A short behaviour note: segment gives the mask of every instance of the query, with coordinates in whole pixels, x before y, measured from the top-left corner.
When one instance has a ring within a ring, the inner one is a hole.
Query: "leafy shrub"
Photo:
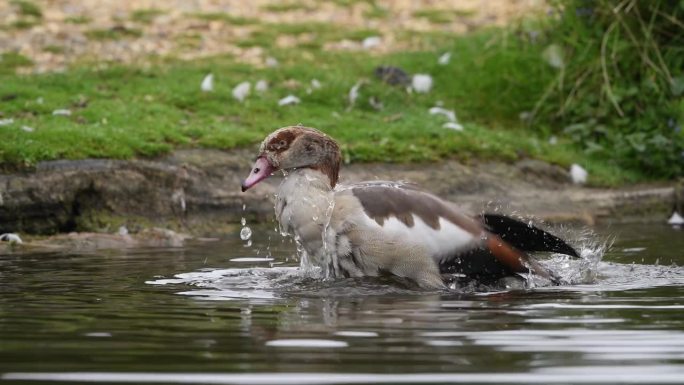
[[[569,136],[587,151],[612,160],[623,167],[641,170],[653,176],[666,178],[684,175],[684,52],[684,0],[560,0],[554,3],[554,17],[546,36],[548,40],[544,56],[549,64],[557,68],[558,74],[537,104],[533,115],[538,123],[550,123],[558,134]]]

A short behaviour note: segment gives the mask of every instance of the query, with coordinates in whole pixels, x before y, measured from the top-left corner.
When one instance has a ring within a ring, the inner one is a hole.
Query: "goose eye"
[[[288,143],[284,140],[282,140],[279,142],[279,146],[281,147],[285,147],[287,144]]]

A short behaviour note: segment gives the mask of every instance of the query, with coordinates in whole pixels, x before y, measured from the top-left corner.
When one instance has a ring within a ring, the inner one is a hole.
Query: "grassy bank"
[[[587,146],[564,129],[568,122],[545,118],[538,105],[558,78],[558,69],[548,63],[549,37],[534,38],[526,25],[460,36],[438,33],[407,34],[406,40],[419,40],[421,49],[383,54],[323,49],[324,43],[345,38],[359,41],[376,31],[345,31],[326,25],[262,24],[240,44],[262,47],[280,63],[274,67],[257,68],[227,55],[192,61],[158,59],[147,65],[121,66],[113,65],[98,69],[84,62],[61,74],[16,75],[13,68],[28,64],[24,58],[5,53],[0,78],[1,119],[13,119],[1,127],[0,157],[4,170],[34,165],[37,161],[64,158],[156,156],[181,147],[206,147],[227,149],[255,144],[276,127],[300,123],[322,129],[340,141],[347,162],[385,161],[390,162],[434,161],[445,158],[513,161],[528,157],[542,159],[565,167],[577,162],[589,170],[591,184],[606,185],[664,177],[639,164],[626,164],[609,151],[587,151]],[[398,66],[409,74],[426,73],[435,79],[430,93],[408,93],[404,87],[392,86],[373,76],[374,69],[380,65]],[[443,127],[446,117],[427,113],[436,104],[455,111],[465,130],[456,131]],[[278,48],[274,43],[276,36],[289,35],[295,38],[305,33],[314,35],[294,48]],[[242,103],[233,98],[231,89],[244,80],[252,83],[252,91]],[[200,83],[209,72],[215,75],[215,91],[201,92]],[[299,105],[279,106],[278,100],[292,93],[302,100]],[[348,97],[351,87],[362,81],[357,101],[351,106]],[[270,89],[257,93],[253,87],[258,80],[267,80]],[[438,56],[451,51],[451,61],[445,65],[438,64]],[[52,115],[58,109],[69,109],[70,116]],[[322,84],[320,88],[312,87],[313,78]],[[530,120],[536,110],[542,118]]]

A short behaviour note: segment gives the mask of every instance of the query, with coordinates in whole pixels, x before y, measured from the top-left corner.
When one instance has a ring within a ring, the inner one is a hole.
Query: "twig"
[[[679,20],[676,18],[670,15],[659,10],[655,12],[669,21],[683,29],[684,29],[684,23],[683,23]]]
[[[537,102],[531,113],[531,120],[534,120],[542,104],[548,99],[556,85],[561,83],[564,75],[564,71],[561,70],[559,74],[553,82],[551,82],[544,92],[544,93],[541,97]]]
[[[643,61],[647,64],[658,73],[662,73],[662,69],[658,67],[655,63],[654,64],[645,52],[644,54],[644,50],[640,48],[642,46],[636,38],[629,27],[619,13],[614,13],[617,19],[623,27],[626,32],[628,37],[632,42],[635,47],[639,48],[639,53]]]
[[[659,49],[655,43],[651,33],[653,20],[652,18],[649,28],[647,29],[645,24],[637,7],[635,8],[638,22],[641,27],[643,33],[650,44],[661,66],[661,68],[667,80],[668,84],[672,84],[672,78],[668,68],[663,59]]]
[[[601,47],[601,64],[603,76],[606,87],[606,91],[608,98],[611,102],[620,116],[620,117],[624,117],[624,114],[617,101],[613,93],[607,69],[606,58],[606,52],[607,40],[610,34],[617,24],[613,22],[605,33],[602,40]]]
[[[570,104],[574,96],[577,92],[585,79],[592,71],[591,69],[587,69],[580,74],[577,78],[573,87],[570,91],[565,101],[561,107],[560,112],[561,116],[563,114]]]

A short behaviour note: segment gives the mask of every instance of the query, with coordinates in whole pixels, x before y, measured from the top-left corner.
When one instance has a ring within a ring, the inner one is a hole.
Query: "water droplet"
[[[243,216],[241,219],[241,225],[244,226],[246,225],[246,220]]]
[[[242,228],[240,232],[240,238],[244,241],[248,240],[251,238],[252,234],[252,232],[250,228],[246,226]]]

